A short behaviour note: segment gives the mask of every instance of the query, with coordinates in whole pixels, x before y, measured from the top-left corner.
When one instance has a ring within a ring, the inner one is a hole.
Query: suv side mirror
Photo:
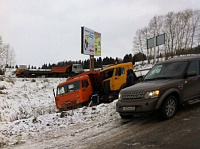
[[[191,72],[187,72],[186,75],[188,77],[198,76],[196,75],[198,74],[194,71],[189,71]]]

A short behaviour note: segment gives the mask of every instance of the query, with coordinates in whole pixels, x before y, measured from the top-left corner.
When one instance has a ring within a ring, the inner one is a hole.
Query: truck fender
[[[172,88],[168,90],[160,97],[156,106],[156,109],[159,109],[161,106],[163,102],[166,98],[166,97],[172,93],[176,92],[179,96],[180,98],[180,94],[178,89]]]

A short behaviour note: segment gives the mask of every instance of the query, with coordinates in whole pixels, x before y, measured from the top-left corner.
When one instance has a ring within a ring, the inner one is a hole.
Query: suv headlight
[[[119,92],[118,99],[119,100],[123,99],[122,98],[121,92],[120,94]]]
[[[155,98],[159,96],[160,92],[159,90],[155,90],[153,91],[147,92],[144,97],[145,97],[145,99]]]

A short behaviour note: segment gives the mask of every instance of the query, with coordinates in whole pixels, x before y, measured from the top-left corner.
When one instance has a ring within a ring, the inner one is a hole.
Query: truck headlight
[[[159,96],[160,92],[159,90],[156,90],[148,92],[145,94],[145,99],[155,98]]]
[[[120,97],[122,97],[121,93],[119,93],[118,97],[118,101],[119,100],[123,99]]]

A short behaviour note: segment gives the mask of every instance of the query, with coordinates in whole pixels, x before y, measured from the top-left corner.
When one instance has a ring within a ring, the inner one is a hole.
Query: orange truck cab
[[[89,71],[70,78],[65,81],[66,82],[60,83],[57,87],[56,96],[55,98],[56,106],[59,110],[63,110],[69,107],[72,107],[77,105],[86,103],[86,102],[90,101],[91,95],[100,88],[101,84],[101,78],[100,71]]]

